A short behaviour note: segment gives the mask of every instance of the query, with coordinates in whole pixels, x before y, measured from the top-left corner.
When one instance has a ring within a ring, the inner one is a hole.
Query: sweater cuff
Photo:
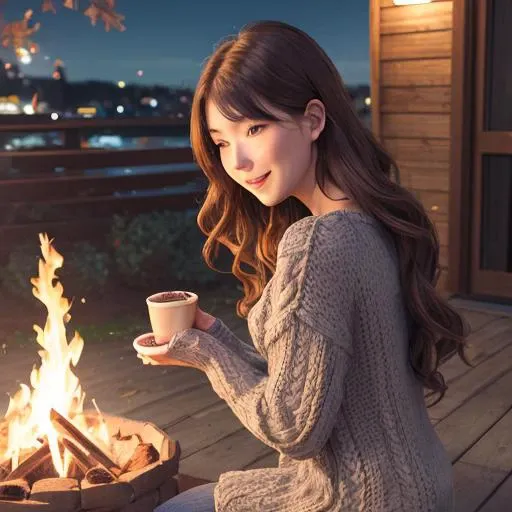
[[[215,351],[215,339],[212,335],[197,329],[191,328],[186,330],[176,333],[168,344],[168,353],[173,357],[181,361],[191,364],[201,370],[205,371],[211,358],[212,350]]]
[[[204,332],[218,339],[221,337],[223,332],[225,332],[226,327],[225,325],[220,318],[216,317],[214,323],[206,330]]]

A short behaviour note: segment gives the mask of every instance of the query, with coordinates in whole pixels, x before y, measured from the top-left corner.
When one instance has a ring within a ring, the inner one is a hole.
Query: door
[[[476,40],[474,101],[472,207],[467,221],[471,223],[470,292],[474,295],[508,299],[512,299],[512,60],[510,53],[512,46],[512,0],[477,0],[475,16],[476,24],[475,36]]]

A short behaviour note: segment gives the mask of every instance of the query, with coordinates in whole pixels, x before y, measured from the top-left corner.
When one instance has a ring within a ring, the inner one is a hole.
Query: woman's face
[[[303,121],[295,121],[285,114],[270,110],[284,121],[251,120],[245,119],[235,122],[224,117],[213,102],[208,101],[206,107],[207,123],[213,141],[219,148],[222,165],[229,176],[241,186],[251,192],[266,206],[276,205],[291,196],[299,197],[307,193],[307,189],[314,187],[314,169],[316,156],[313,143],[316,138],[309,119],[305,117]]]

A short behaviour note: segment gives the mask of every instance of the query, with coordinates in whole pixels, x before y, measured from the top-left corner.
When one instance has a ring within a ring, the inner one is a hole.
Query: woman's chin
[[[268,207],[272,207],[277,205],[282,201],[278,201],[264,200],[260,198],[259,198],[261,203],[265,206]]]
[[[268,207],[272,207],[277,205],[283,202],[286,198],[286,197],[277,196],[268,194],[260,193],[256,193],[254,194],[260,202],[264,205]]]

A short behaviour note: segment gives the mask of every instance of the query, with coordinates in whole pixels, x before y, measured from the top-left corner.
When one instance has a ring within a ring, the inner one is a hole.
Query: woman
[[[202,252],[210,266],[219,243],[228,247],[234,255],[233,272],[243,284],[244,296],[238,303],[238,314],[246,316],[256,351],[235,337],[221,321],[199,310],[194,328],[175,335],[165,357],[152,363],[188,365],[205,371],[215,390],[250,432],[280,453],[278,468],[228,472],[220,476],[219,482],[189,490],[157,508],[156,512],[195,511],[405,511],[450,511],[452,506],[451,464],[429,420],[424,398],[424,387],[441,398],[447,388],[438,368],[441,361],[457,352],[463,359],[466,327],[459,315],[436,294],[439,245],[435,229],[418,200],[389,177],[395,164],[358,118],[335,66],[314,40],[298,29],[279,22],[256,22],[244,28],[239,35],[222,42],[208,61],[199,80],[192,107],[191,138],[195,158],[209,179],[208,193],[198,217],[198,225],[208,237]]]

